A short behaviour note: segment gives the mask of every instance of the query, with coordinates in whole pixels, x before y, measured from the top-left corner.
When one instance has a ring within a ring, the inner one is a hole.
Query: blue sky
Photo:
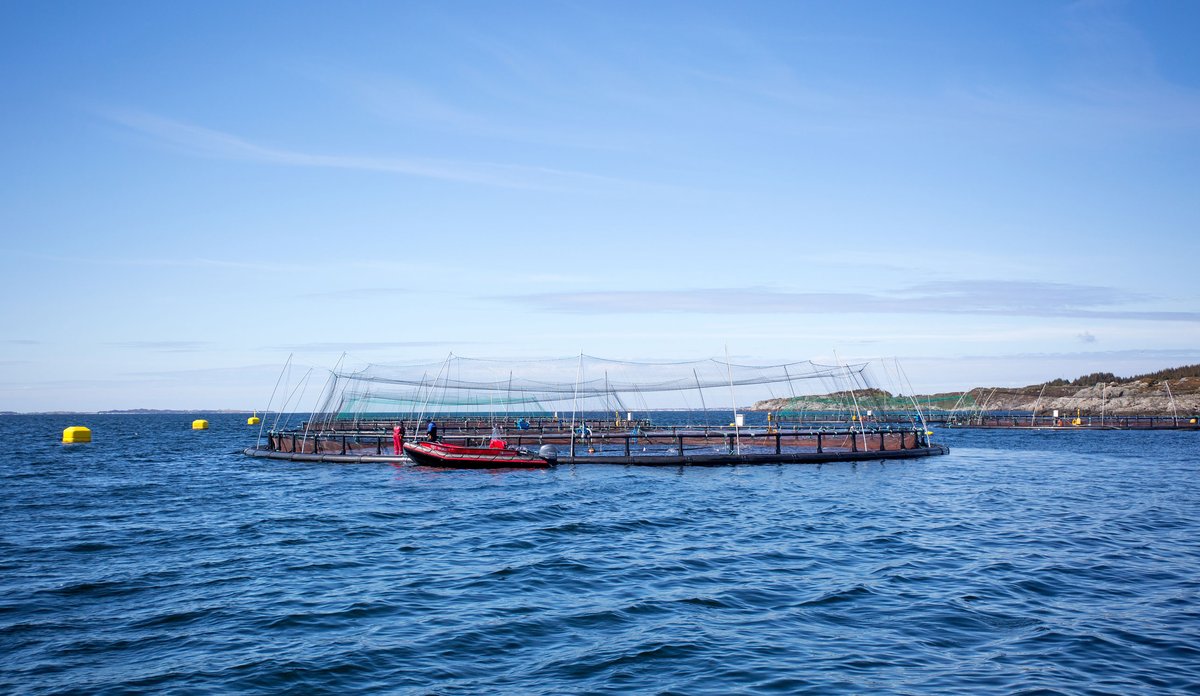
[[[1131,374],[1200,360],[1200,306],[1195,280],[1200,214],[1200,4],[1166,2],[341,3],[7,3],[0,7],[0,290],[0,410],[262,407],[288,354],[298,363],[330,368],[344,350],[358,361],[438,360],[448,353],[489,357],[591,354],[619,358],[700,358],[731,353],[748,360],[899,357],[921,392],[1029,382],[1102,370]]]

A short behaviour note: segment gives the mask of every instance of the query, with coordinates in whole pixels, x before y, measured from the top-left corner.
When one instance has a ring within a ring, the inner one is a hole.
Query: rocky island
[[[967,391],[914,396],[894,395],[882,389],[856,395],[897,410],[910,410],[913,398],[926,410],[943,410],[1045,412],[1057,409],[1065,413],[1101,414],[1122,415],[1169,415],[1177,411],[1180,416],[1200,413],[1200,365],[1190,365],[1122,379],[1111,373],[1094,373],[1071,380],[1061,379],[1020,387],[976,387]],[[850,395],[839,393],[824,395],[773,399],[757,402],[749,409],[757,411],[834,411],[843,409]]]

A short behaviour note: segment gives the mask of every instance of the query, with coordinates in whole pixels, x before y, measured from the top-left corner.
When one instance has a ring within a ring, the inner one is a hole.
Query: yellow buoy
[[[257,416],[256,411],[253,415],[247,419],[247,425],[257,425],[261,423],[261,418]]]
[[[197,419],[192,422],[192,430],[206,430],[209,428],[209,424],[207,420],[201,419]]]
[[[83,443],[91,442],[91,432],[89,428],[81,426],[72,426],[67,428],[63,432],[62,441],[64,444]]]

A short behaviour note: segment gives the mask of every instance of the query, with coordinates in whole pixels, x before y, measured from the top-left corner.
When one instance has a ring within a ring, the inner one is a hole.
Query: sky
[[[1128,375],[1200,361],[1200,300],[1194,274],[1200,253],[1200,2],[1111,2],[252,2],[170,2],[7,2],[0,12],[0,411],[265,408],[285,360],[326,371],[339,361],[408,362],[458,355],[495,358],[588,355],[627,359],[687,359],[731,355],[740,361],[900,359],[918,392],[1022,385],[1099,371]]]

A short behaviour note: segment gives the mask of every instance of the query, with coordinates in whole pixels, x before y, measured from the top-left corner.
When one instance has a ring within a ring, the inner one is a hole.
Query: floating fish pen
[[[1200,431],[1200,422],[1196,416],[1184,417],[1173,415],[1084,415],[1060,416],[1044,414],[1018,413],[1005,413],[993,414],[983,413],[971,415],[962,419],[952,418],[945,422],[946,427],[958,429],[1079,430],[1171,430]]]
[[[769,414],[774,422],[782,426],[821,424],[840,424],[844,425],[857,423],[859,415],[852,410],[832,410],[803,412],[785,411],[773,412]],[[923,421],[926,425],[946,422],[948,416],[913,410],[904,410],[887,413],[868,413],[862,416],[867,423],[874,424],[907,425],[915,428]]]
[[[273,424],[246,453],[250,456],[303,461],[350,462],[408,462],[399,441],[428,440],[430,422],[436,424],[436,440],[451,447],[473,448],[502,447],[538,454],[554,464],[596,463],[662,466],[803,463],[914,458],[948,453],[947,447],[931,442],[925,421],[906,416],[889,420],[874,400],[868,364],[822,365],[807,361],[772,365],[744,365],[715,359],[683,362],[628,362],[584,356],[540,361],[479,360],[452,355],[440,363],[405,365],[370,365],[332,370],[312,416],[295,426]],[[851,401],[849,421],[839,423],[790,417],[785,422],[770,414],[744,412],[735,405],[768,398],[844,392]]]

